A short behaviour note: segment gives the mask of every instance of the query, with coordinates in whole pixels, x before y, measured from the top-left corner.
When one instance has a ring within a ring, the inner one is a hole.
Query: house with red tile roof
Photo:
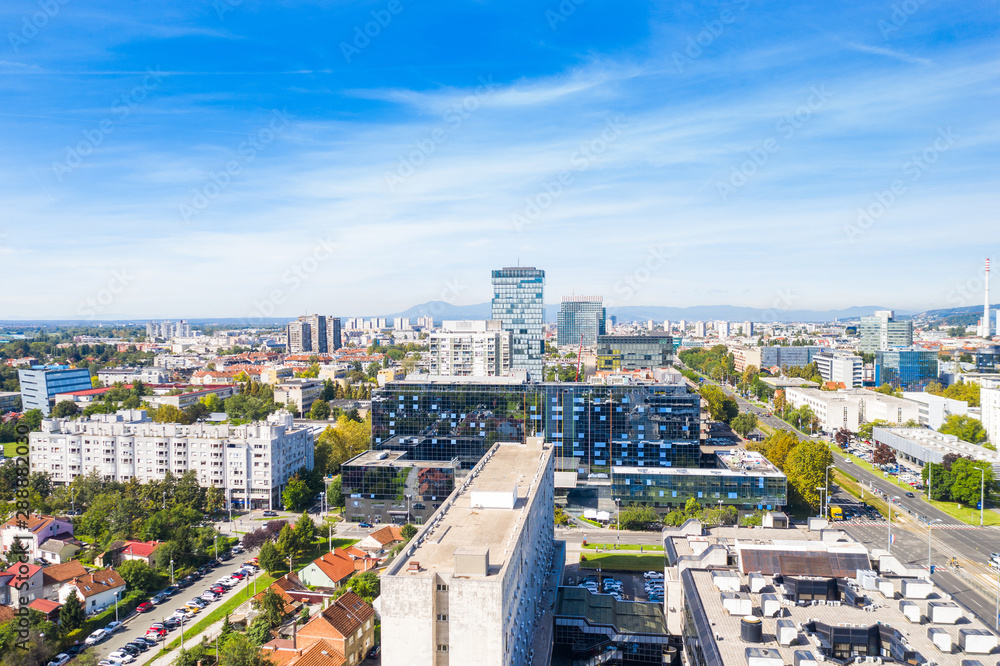
[[[43,570],[41,566],[33,564],[15,564],[2,573],[5,579],[10,576],[7,582],[8,593],[7,598],[10,605],[16,608],[28,604],[32,601],[43,597]],[[26,567],[27,571],[23,571],[22,567]]]
[[[53,600],[58,599],[58,592],[60,588],[68,582],[75,578],[87,575],[87,569],[78,561],[73,560],[65,563],[49,566],[42,569],[43,579],[43,589],[42,596],[46,599]]]
[[[344,584],[354,573],[366,571],[377,566],[377,559],[364,556],[353,555],[341,548],[335,548],[334,551],[326,553],[299,571],[299,578],[304,584],[321,588],[337,588]]]
[[[58,594],[60,603],[64,603],[70,594],[76,594],[83,604],[87,614],[93,614],[101,611],[115,603],[116,597],[120,598],[126,587],[125,582],[119,574],[113,570],[107,569],[75,578],[61,587]]]
[[[401,527],[396,525],[387,525],[380,529],[369,534],[357,544],[357,548],[380,557],[385,555],[396,545],[406,541],[402,534]]]
[[[37,599],[28,604],[28,607],[44,614],[49,621],[58,622],[59,618],[59,614],[62,604],[46,599]]]
[[[40,546],[50,538],[65,537],[73,537],[73,525],[68,520],[45,515],[33,514],[26,519],[13,517],[0,527],[0,552],[6,558],[16,539],[20,539],[21,546],[26,550],[29,561],[42,557]]]

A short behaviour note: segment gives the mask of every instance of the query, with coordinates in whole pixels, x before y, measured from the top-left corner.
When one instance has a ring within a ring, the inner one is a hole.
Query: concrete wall
[[[381,591],[382,623],[382,663],[386,666],[432,666],[436,664],[436,635],[435,631],[436,613],[443,612],[435,601],[438,578],[431,573],[424,577],[406,576],[383,576]]]

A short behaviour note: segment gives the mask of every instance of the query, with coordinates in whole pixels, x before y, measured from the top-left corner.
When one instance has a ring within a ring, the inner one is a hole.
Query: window
[[[441,591],[446,592],[448,591],[448,585],[439,583],[436,587],[437,587],[437,591]]]
[[[446,614],[437,614],[437,621],[442,622],[448,622],[448,615]]]
[[[446,644],[437,644],[437,651],[440,652],[447,652],[448,650],[448,645]]]

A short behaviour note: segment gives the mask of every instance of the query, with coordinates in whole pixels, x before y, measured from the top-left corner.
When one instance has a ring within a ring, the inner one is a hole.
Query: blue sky
[[[291,316],[308,311],[347,315],[392,312],[432,299],[467,304],[489,300],[489,269],[519,262],[547,270],[546,301],[571,293],[598,293],[614,305],[731,305],[821,309],[873,303],[906,310],[978,304],[982,295],[968,291],[998,244],[998,20],[996,3],[913,1],[891,3],[628,3],[588,0],[431,3],[419,0],[360,2],[78,2],[74,0],[17,1],[0,6],[0,189],[4,203],[0,218],[0,318],[58,318]]]

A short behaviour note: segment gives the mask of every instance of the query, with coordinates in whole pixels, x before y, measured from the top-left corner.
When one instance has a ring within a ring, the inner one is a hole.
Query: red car
[[[150,602],[146,602],[141,604],[136,608],[136,612],[140,613],[144,613],[154,609],[154,605]]]
[[[167,633],[166,629],[162,627],[150,627],[145,634],[148,636],[155,636],[156,638],[160,638],[166,635]]]
[[[220,585],[216,585],[210,588],[211,591],[221,595],[225,593],[227,590],[224,586]]]

